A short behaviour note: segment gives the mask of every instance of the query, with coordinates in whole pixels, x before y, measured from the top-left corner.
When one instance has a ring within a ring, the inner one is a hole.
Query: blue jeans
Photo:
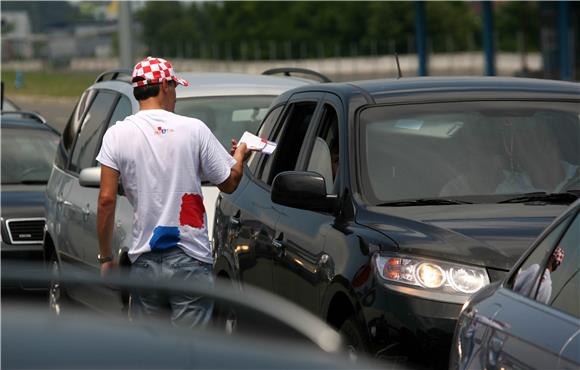
[[[150,318],[170,319],[173,325],[181,327],[204,327],[210,322],[214,304],[213,300],[206,297],[184,292],[164,292],[157,289],[139,290],[131,292],[131,305],[130,309],[131,317],[136,320]],[[141,254],[131,267],[131,278],[141,281],[148,279],[153,280],[168,279],[191,282],[193,284],[204,284],[213,287],[212,265],[198,260],[188,255],[178,247]]]

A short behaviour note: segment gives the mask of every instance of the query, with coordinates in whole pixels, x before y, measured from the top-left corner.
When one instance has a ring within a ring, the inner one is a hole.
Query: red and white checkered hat
[[[133,70],[132,77],[132,86],[135,87],[151,84],[156,84],[160,83],[164,80],[172,80],[184,86],[188,86],[190,84],[185,80],[177,77],[174,72],[171,63],[166,60],[161,58],[147,57],[147,58],[136,64]],[[141,77],[145,80],[134,81],[135,77]]]
[[[558,246],[553,252],[553,255],[554,259],[559,266],[563,261],[565,254],[562,248]]]

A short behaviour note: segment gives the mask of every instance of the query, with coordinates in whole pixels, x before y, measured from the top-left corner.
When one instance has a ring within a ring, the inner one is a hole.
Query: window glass
[[[278,106],[270,112],[264,120],[259,129],[257,135],[258,137],[269,139],[274,126],[278,119],[284,106]],[[252,174],[256,175],[256,171],[258,167],[258,163],[260,162],[260,158],[268,155],[257,152],[252,152],[247,162],[247,164]]]
[[[289,113],[284,120],[284,124],[280,132],[274,135],[273,141],[277,142],[277,148],[274,154],[265,159],[264,169],[261,175],[262,181],[270,185],[277,174],[284,171],[294,170],[307,131],[311,120],[316,108],[317,102],[301,102],[293,104],[290,108]]]
[[[82,169],[94,166],[96,162],[95,157],[100,144],[104,128],[107,126],[107,119],[116,98],[117,94],[112,92],[104,91],[100,91],[94,100],[85,117],[73,150],[69,169],[75,172],[80,172]]]
[[[575,218],[556,247],[552,252],[545,265],[545,269],[544,278],[540,281],[537,291],[536,299],[547,303],[559,310],[580,318],[578,293],[580,290],[580,257],[579,253],[580,245],[580,216],[577,214]]]
[[[392,201],[439,197],[470,197],[469,201],[482,202],[493,202],[531,192],[542,192],[555,193],[580,189],[580,135],[579,104],[566,102],[478,101],[466,102],[419,104],[404,106],[371,106],[360,113],[361,147],[358,151],[364,196],[372,204],[381,204]]]
[[[75,107],[63,132],[63,138],[62,140],[64,149],[68,152],[70,152],[76,136],[80,127],[81,120],[85,111],[87,107],[95,96],[96,90],[86,90],[83,94]]]
[[[204,122],[228,152],[231,147],[231,138],[239,139],[246,130],[254,134],[259,126],[275,96],[220,96],[218,97],[207,97],[181,98],[177,100],[175,107],[175,113],[182,115],[199,119]]]
[[[537,246],[521,265],[517,272],[509,280],[508,285],[513,291],[528,296],[532,290],[540,276],[540,266],[544,265],[555,244],[559,240],[560,236],[565,229],[568,223],[569,217],[560,222],[558,226],[549,233]]]
[[[313,145],[307,167],[307,171],[315,172],[321,175],[325,180],[327,193],[331,193],[334,187],[335,182],[338,169],[339,149],[338,130],[338,117],[334,108],[326,103],[323,109],[321,122],[317,130],[318,132]]]
[[[118,121],[120,121],[124,119],[128,116],[132,114],[132,108],[130,100],[125,96],[121,96],[113,112],[109,121],[109,127],[113,125]]]
[[[52,168],[52,162],[56,151],[58,140],[58,136],[50,131],[42,129],[14,128],[2,128],[1,143],[1,180],[2,184],[19,184],[24,183],[33,184],[37,183],[41,184],[47,182],[50,176]]]

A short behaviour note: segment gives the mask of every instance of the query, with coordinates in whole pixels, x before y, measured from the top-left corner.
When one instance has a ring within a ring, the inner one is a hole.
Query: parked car
[[[446,367],[454,327],[461,308],[471,294],[504,277],[526,248],[579,195],[580,141],[580,100],[578,83],[507,78],[414,78],[325,84],[301,87],[282,94],[273,104],[257,134],[278,144],[273,155],[253,153],[237,192],[218,196],[214,229],[215,273],[239,286],[253,285],[274,292],[310,310],[342,332],[353,354],[365,350],[379,357],[415,358],[439,368]]]
[[[47,191],[47,228],[44,245],[46,258],[54,270],[80,266],[89,270],[98,270],[98,241],[96,221],[100,168],[95,158],[101,145],[102,137],[109,126],[138,111],[139,107],[130,84],[131,70],[111,70],[103,73],[81,96],[71,115],[60,142]],[[245,130],[255,131],[273,99],[288,89],[315,82],[304,78],[263,75],[249,75],[229,73],[182,73],[182,77],[189,81],[189,86],[177,88],[176,113],[194,117],[204,121],[224,146],[229,150],[232,138],[239,138]],[[126,253],[132,241],[133,210],[126,197],[121,192],[117,202],[116,223],[114,234],[114,251],[123,265],[128,263]],[[67,290],[69,297],[99,309],[110,306],[113,301],[118,305],[117,292],[96,291],[90,287]],[[214,205],[219,190],[213,184],[203,184],[204,205],[207,215],[208,229],[212,231]],[[52,307],[58,307],[62,286],[54,280],[51,290]],[[288,69],[289,73],[309,71]],[[126,296],[122,302],[126,306]]]
[[[450,360],[450,369],[576,369],[580,368],[580,207],[578,200],[569,210],[555,221],[520,259],[506,278],[481,290],[466,302],[459,318],[453,341]]]
[[[0,240],[2,269],[18,261],[37,261],[40,265],[43,261],[43,235],[45,223],[44,204],[46,185],[49,179],[59,137],[58,131],[48,125],[44,118],[35,113],[19,111],[15,112],[3,111],[1,115],[1,210],[1,236]],[[30,288],[36,288],[33,286],[16,284],[11,287]],[[10,287],[3,284],[3,288]]]

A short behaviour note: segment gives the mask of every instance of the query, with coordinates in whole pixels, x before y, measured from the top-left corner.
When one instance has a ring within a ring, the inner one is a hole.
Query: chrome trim
[[[33,221],[44,221],[45,225],[43,228],[43,234],[44,236],[44,231],[46,228],[46,218],[38,217],[40,218],[17,218],[7,219],[6,222],[6,227],[10,242],[15,245],[20,244],[43,244],[43,240],[37,241],[38,240],[32,241],[14,241],[10,227],[10,223],[14,222]]]

